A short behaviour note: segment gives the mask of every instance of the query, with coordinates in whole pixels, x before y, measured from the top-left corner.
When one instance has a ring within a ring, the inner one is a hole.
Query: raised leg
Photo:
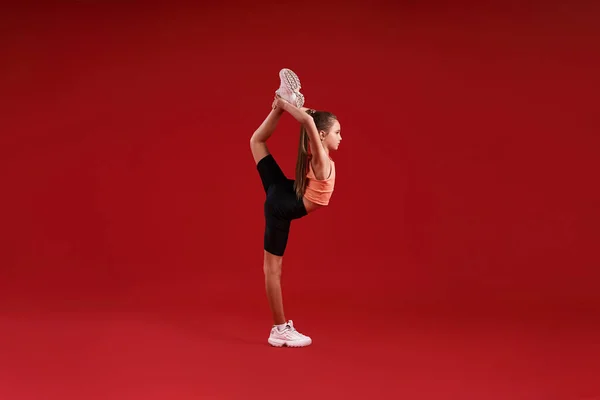
[[[272,110],[259,127],[254,132],[250,140],[250,146],[255,163],[258,163],[261,159],[270,154],[266,144],[266,142],[274,132],[284,110],[278,107],[277,107]]]

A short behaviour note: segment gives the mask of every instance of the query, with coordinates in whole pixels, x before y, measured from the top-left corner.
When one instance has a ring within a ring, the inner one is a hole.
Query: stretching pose
[[[311,338],[298,332],[294,327],[292,320],[287,321],[284,314],[281,285],[282,258],[285,251],[292,220],[301,218],[328,204],[333,191],[336,174],[334,161],[330,158],[330,151],[337,150],[341,141],[340,126],[336,116],[331,113],[304,108],[304,97],[299,91],[301,85],[297,75],[289,69],[282,69],[279,74],[281,83],[269,114],[251,137],[250,146],[266,195],[264,210],[266,222],[264,237],[264,268],[266,291],[274,322],[268,341],[273,346],[303,347],[312,344]],[[286,111],[301,124],[299,149],[296,167],[295,181],[286,177],[267,148],[266,142],[273,133],[281,116]]]

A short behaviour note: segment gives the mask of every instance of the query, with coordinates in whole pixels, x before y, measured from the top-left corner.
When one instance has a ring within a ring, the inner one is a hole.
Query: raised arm
[[[311,144],[312,158],[312,163],[315,173],[319,179],[325,179],[329,174],[330,169],[329,158],[325,150],[321,144],[321,139],[313,118],[306,112],[307,108],[301,109],[278,97],[276,100],[276,105],[291,115],[300,123],[305,127]],[[324,175],[324,178],[319,177]]]

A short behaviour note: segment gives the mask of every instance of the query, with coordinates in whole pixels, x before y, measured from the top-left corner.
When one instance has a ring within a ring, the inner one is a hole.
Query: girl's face
[[[328,150],[332,150],[334,151],[338,150],[340,143],[342,139],[341,134],[341,125],[336,119],[328,132],[321,131],[322,138],[324,147]]]

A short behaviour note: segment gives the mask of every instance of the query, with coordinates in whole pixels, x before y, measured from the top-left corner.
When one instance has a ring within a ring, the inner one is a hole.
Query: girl
[[[294,72],[283,68],[280,72],[281,86],[277,91],[270,113],[250,138],[250,146],[266,195],[264,206],[264,212],[266,223],[264,235],[264,268],[266,291],[274,322],[268,341],[272,346],[279,347],[283,346],[300,347],[311,345],[312,340],[295,329],[292,320],[287,321],[284,315],[281,286],[280,282],[283,256],[287,244],[291,221],[303,217],[328,204],[333,191],[336,174],[335,165],[329,154],[333,150],[337,150],[341,141],[340,126],[336,116],[328,112],[303,108],[304,98],[300,91],[300,81]],[[280,118],[285,111],[301,123],[300,140],[296,169],[295,180],[287,179],[266,146],[266,142],[274,131]]]

